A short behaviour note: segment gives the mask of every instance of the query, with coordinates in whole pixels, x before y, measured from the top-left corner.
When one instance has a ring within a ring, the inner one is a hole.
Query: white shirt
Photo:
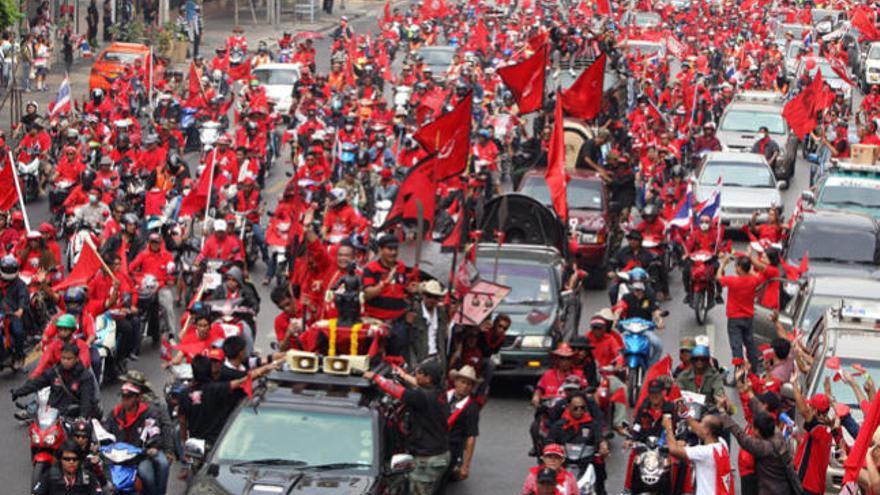
[[[715,495],[716,489],[716,470],[715,455],[716,451],[721,455],[722,449],[726,449],[729,455],[729,450],[727,445],[723,439],[718,439],[718,442],[713,444],[692,446],[686,447],[686,453],[689,460],[692,461],[695,469],[696,483],[696,488],[695,495]]]
[[[427,331],[428,355],[434,355],[438,354],[437,343],[437,334],[438,328],[437,311],[435,306],[434,311],[429,311],[423,302],[422,306],[423,316],[427,323]]]

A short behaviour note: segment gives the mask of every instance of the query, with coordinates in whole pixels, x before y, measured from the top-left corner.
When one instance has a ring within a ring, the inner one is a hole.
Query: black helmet
[[[95,172],[90,169],[86,169],[86,170],[82,172],[81,181],[83,190],[90,190],[96,178]]]
[[[257,123],[252,121],[248,121],[246,124],[246,130],[249,131],[255,131],[259,128]]]
[[[67,306],[69,311],[71,305],[82,305],[85,301],[85,294],[84,290],[80,287],[71,287],[65,292],[64,297],[64,301]]]
[[[0,275],[2,279],[7,281],[14,280],[18,275],[20,266],[18,260],[12,255],[5,255],[0,260]]]
[[[85,436],[91,439],[92,435],[92,426],[89,420],[81,417],[76,419],[75,419],[71,426],[71,436]]]

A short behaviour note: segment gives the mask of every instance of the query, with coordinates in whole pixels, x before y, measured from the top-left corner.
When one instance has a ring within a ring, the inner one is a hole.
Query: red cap
[[[393,174],[392,170],[389,168],[383,168],[380,172],[380,177],[383,179],[388,179],[392,178]]]
[[[561,357],[570,357],[574,356],[574,351],[568,343],[562,342],[564,343],[559,344],[556,349],[551,352],[551,354]]]
[[[541,454],[545,456],[550,455],[555,455],[561,457],[565,457],[564,449],[561,445],[553,443],[554,444],[549,444],[545,446]]]
[[[204,350],[203,354],[213,361],[223,361],[225,358],[224,352],[218,348],[212,347]]]
[[[830,399],[825,395],[820,393],[816,394],[807,401],[809,405],[816,409],[819,413],[824,413],[828,411],[831,405]]]

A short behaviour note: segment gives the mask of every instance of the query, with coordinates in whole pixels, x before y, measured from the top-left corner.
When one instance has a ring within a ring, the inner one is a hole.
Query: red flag
[[[490,44],[489,39],[490,33],[480,17],[477,22],[472,31],[469,40],[469,44],[473,50],[478,51],[487,52]]]
[[[554,116],[554,123],[549,145],[547,164],[547,169],[545,173],[545,179],[547,183],[554,208],[558,216],[563,222],[567,222],[568,209],[567,204],[567,174],[565,170],[565,149],[562,104],[562,97],[557,94]]]
[[[859,473],[863,466],[865,461],[865,457],[872,440],[872,436],[880,423],[880,395],[877,395],[873,400],[865,416],[854,444],[848,455],[844,465],[845,471],[843,483],[856,482],[858,479]]]
[[[618,403],[626,405],[627,401],[626,396],[626,387],[621,386],[614,392],[609,396],[609,401],[613,403]]]
[[[853,14],[851,21],[852,26],[856,27],[860,33],[864,36],[865,39],[873,41],[874,40],[880,39],[880,31],[877,30],[875,23],[869,15],[869,14],[864,8],[857,8]]]
[[[80,255],[74,267],[65,279],[53,286],[53,290],[59,291],[69,287],[80,286],[85,286],[92,277],[103,268],[103,263],[92,242],[84,242]]]
[[[446,94],[441,90],[435,90],[428,93],[422,98],[420,100],[416,109],[416,118],[419,123],[428,120],[434,120],[434,117],[441,112]]]
[[[798,268],[801,274],[807,273],[809,269],[809,254],[810,253],[806,252],[805,253],[801,260],[800,261],[799,266]]]
[[[817,106],[824,106],[824,100],[821,92],[817,93],[815,89],[817,80],[821,84],[821,72],[817,71],[812,83],[786,104],[783,110],[783,116],[795,133],[802,139],[816,127],[816,116]],[[819,103],[818,99],[823,99],[823,102]]]
[[[434,155],[430,155],[412,167],[406,177],[402,180],[393,204],[389,212],[384,226],[403,220],[418,219],[418,203],[421,201],[423,218],[429,225],[433,225],[436,196],[436,190],[435,167],[436,159]]]
[[[448,9],[444,0],[427,0],[423,3],[420,14],[424,19],[432,19],[438,17],[442,17],[448,15]]]
[[[461,200],[455,199],[452,206],[448,210],[454,222],[453,230],[442,240],[441,245],[444,248],[452,248],[457,250],[462,244],[465,217]]]
[[[14,162],[9,162],[8,158],[3,160],[7,162],[0,172],[0,211],[8,211],[16,205],[19,201],[17,189],[15,186],[15,175],[12,167],[15,166]]]
[[[662,376],[671,376],[672,370],[672,361],[670,355],[668,354],[656,362],[647,372],[644,377],[643,383],[635,409],[638,410],[638,409],[647,396],[648,387],[651,381]]]
[[[212,170],[214,166],[214,152],[212,152],[209,165],[205,167],[196,184],[184,198],[181,202],[178,214],[180,217],[191,216],[200,211],[207,206],[208,196],[211,180]]]
[[[201,81],[194,63],[191,63],[189,68],[188,81],[188,94],[187,103],[185,106],[192,104],[192,106],[199,106],[195,104],[201,100],[203,90],[201,86]]]
[[[387,24],[391,22],[392,18],[391,11],[391,7],[390,0],[386,0],[384,7],[382,24]]]
[[[601,108],[601,104],[606,60],[606,56],[603,52],[578,78],[568,90],[564,90],[561,96],[562,106],[566,114],[576,118],[587,119],[595,118]]]
[[[233,81],[237,81],[251,78],[251,59],[247,59],[247,60],[237,66],[230,66],[228,73],[230,77]]]
[[[472,113],[472,93],[468,93],[452,110],[421,128],[414,134],[414,138],[424,147],[429,154],[436,154],[434,161],[436,168],[434,177],[437,182],[462,174],[466,170],[470,146],[471,123]]]
[[[520,63],[500,68],[497,72],[507,87],[513,94],[519,108],[519,115],[537,111],[542,109],[545,83],[545,71],[547,59],[547,48],[538,51],[530,57]]]
[[[245,393],[249,399],[253,397],[253,378],[251,373],[248,373],[244,382],[241,384],[241,388]]]
[[[609,0],[596,0],[596,11],[598,15],[602,16],[606,16],[611,14],[611,6]]]
[[[544,31],[530,38],[527,42],[527,48],[533,53],[534,53],[544,48],[547,43],[549,38],[549,33],[546,31]]]
[[[830,57],[828,60],[831,68],[835,74],[851,86],[854,86],[855,84],[849,77],[847,73],[844,61],[839,58],[835,57]]]

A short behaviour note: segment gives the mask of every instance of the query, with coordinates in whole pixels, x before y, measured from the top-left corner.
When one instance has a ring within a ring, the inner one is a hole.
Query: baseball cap
[[[551,443],[544,447],[542,454],[543,456],[552,455],[563,457],[565,456],[564,450],[562,446],[555,443]]]
[[[130,382],[124,382],[121,387],[121,392],[124,394],[134,394],[139,395],[142,393],[141,388],[134,384]]]
[[[648,386],[648,393],[659,393],[665,391],[665,384],[660,378],[656,378],[651,380]]]
[[[379,238],[377,245],[381,248],[393,248],[399,246],[399,241],[398,237],[392,234],[386,234]]]
[[[823,413],[827,412],[830,408],[831,404],[830,399],[824,394],[819,393],[814,395],[807,401],[809,405],[815,408],[818,412]]]

